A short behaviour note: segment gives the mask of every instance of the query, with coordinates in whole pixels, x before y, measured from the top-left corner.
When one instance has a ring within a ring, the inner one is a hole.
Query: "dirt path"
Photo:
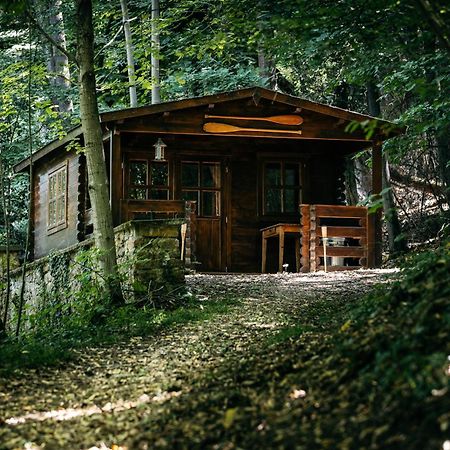
[[[359,271],[324,275],[197,275],[188,277],[189,288],[201,299],[219,299],[232,296],[243,300],[225,315],[218,315],[207,321],[179,325],[156,336],[145,338],[133,338],[119,345],[84,349],[79,355],[77,361],[58,368],[31,370],[25,377],[0,381],[0,449],[117,448],[128,448],[131,437],[138,448],[151,448],[168,444],[155,435],[139,443],[139,431],[162,412],[166,406],[175,402],[182,404],[184,396],[192,389],[191,379],[201,373],[207,374],[231,359],[245,358],[248,352],[279,330],[295,323],[306,305],[321,299],[345,301],[348,296],[362,295],[375,283],[386,279],[388,271]]]

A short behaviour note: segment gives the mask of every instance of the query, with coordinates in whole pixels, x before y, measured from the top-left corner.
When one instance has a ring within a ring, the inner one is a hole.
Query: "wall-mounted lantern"
[[[162,140],[163,139],[159,138],[158,139],[154,145],[153,146],[155,149],[155,155],[154,159],[158,161],[162,161],[165,160],[165,150],[167,146]]]

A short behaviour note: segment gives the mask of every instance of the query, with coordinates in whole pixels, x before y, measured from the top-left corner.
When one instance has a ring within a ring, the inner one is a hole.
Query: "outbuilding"
[[[377,119],[377,130],[369,140],[361,128],[350,133],[348,124],[375,120],[369,116],[321,104],[262,88],[258,87],[202,97],[110,112],[101,113],[105,160],[110,182],[110,197],[114,224],[119,225],[129,220],[154,219],[158,214],[176,211],[181,201],[195,202],[195,257],[200,271],[257,272],[261,270],[262,254],[262,230],[278,224],[300,224],[300,205],[345,205],[344,169],[346,157],[368,148],[372,150],[373,194],[381,192],[381,143],[388,135],[385,125],[392,125]],[[54,249],[62,249],[84,240],[92,233],[85,158],[73,145],[74,141],[83,146],[81,127],[76,127],[60,140],[50,143],[35,153],[31,159],[33,170],[32,188],[33,194],[33,258],[40,258]],[[361,265],[376,266],[380,260],[381,242],[380,213],[369,215],[361,244],[367,251],[358,261]],[[15,166],[15,171],[26,171],[30,164],[29,158]],[[286,251],[286,258],[294,258],[290,253]]]

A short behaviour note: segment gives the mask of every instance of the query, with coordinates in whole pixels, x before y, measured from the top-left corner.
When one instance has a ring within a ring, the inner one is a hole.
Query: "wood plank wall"
[[[264,160],[284,159],[304,163],[302,202],[329,204],[342,204],[343,200],[344,162],[345,144],[335,144],[332,152],[331,143],[282,141],[278,140],[275,147],[273,141],[265,139],[228,138],[224,137],[162,136],[167,145],[166,156],[169,161],[171,176],[171,198],[178,199],[179,185],[177,163],[184,159],[221,160],[230,167],[228,179],[231,184],[228,189],[223,189],[223,195],[230,197],[223,199],[224,214],[229,218],[222,236],[228,235],[232,241],[227,245],[222,245],[222,250],[226,252],[226,266],[228,271],[239,272],[259,272],[261,257],[261,236],[260,229],[279,222],[299,223],[300,215],[266,217],[262,215],[261,182],[262,175],[258,173]],[[149,134],[122,133],[122,151],[128,154],[152,153],[154,141],[161,136]],[[218,245],[218,236],[206,236],[200,225],[197,244]],[[224,270],[225,265],[222,267],[215,270]],[[216,265],[221,266],[216,260]]]
[[[33,238],[34,244],[34,258],[38,258],[46,255],[53,249],[63,249],[78,242],[77,236],[78,208],[78,195],[79,169],[80,165],[79,160],[79,156],[73,153],[68,153],[64,151],[61,155],[42,164],[37,165],[34,177],[34,188],[33,192],[34,198],[33,218],[34,234]],[[67,161],[68,166],[67,177],[67,190],[68,194],[67,203],[67,227],[50,235],[47,230],[48,212],[48,173],[59,167]]]

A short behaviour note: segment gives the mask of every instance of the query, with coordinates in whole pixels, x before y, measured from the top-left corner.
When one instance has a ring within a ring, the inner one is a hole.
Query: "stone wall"
[[[184,264],[180,257],[180,228],[184,220],[155,220],[151,221],[130,221],[115,228],[118,263],[123,279],[124,296],[127,302],[148,302],[157,307],[170,303],[184,288]],[[85,273],[95,278],[97,272],[94,263],[90,261],[88,250],[93,247],[93,241],[89,240],[63,250],[54,252],[47,256],[27,264],[25,279],[24,307],[25,317],[30,317],[33,313],[42,309],[51,302],[63,303],[76,301],[76,293],[83,289],[81,274]],[[22,285],[21,279],[22,271],[19,267],[11,273],[9,320],[14,322]],[[6,290],[3,286],[1,306],[5,305]]]
[[[116,228],[116,241],[119,263],[126,266],[127,277],[124,290],[125,298],[129,301],[138,301],[144,297],[158,306],[162,299],[167,300],[184,286],[184,279],[185,267],[181,258],[180,241],[180,230],[183,220],[175,219],[173,220],[133,221],[123,224]]]

